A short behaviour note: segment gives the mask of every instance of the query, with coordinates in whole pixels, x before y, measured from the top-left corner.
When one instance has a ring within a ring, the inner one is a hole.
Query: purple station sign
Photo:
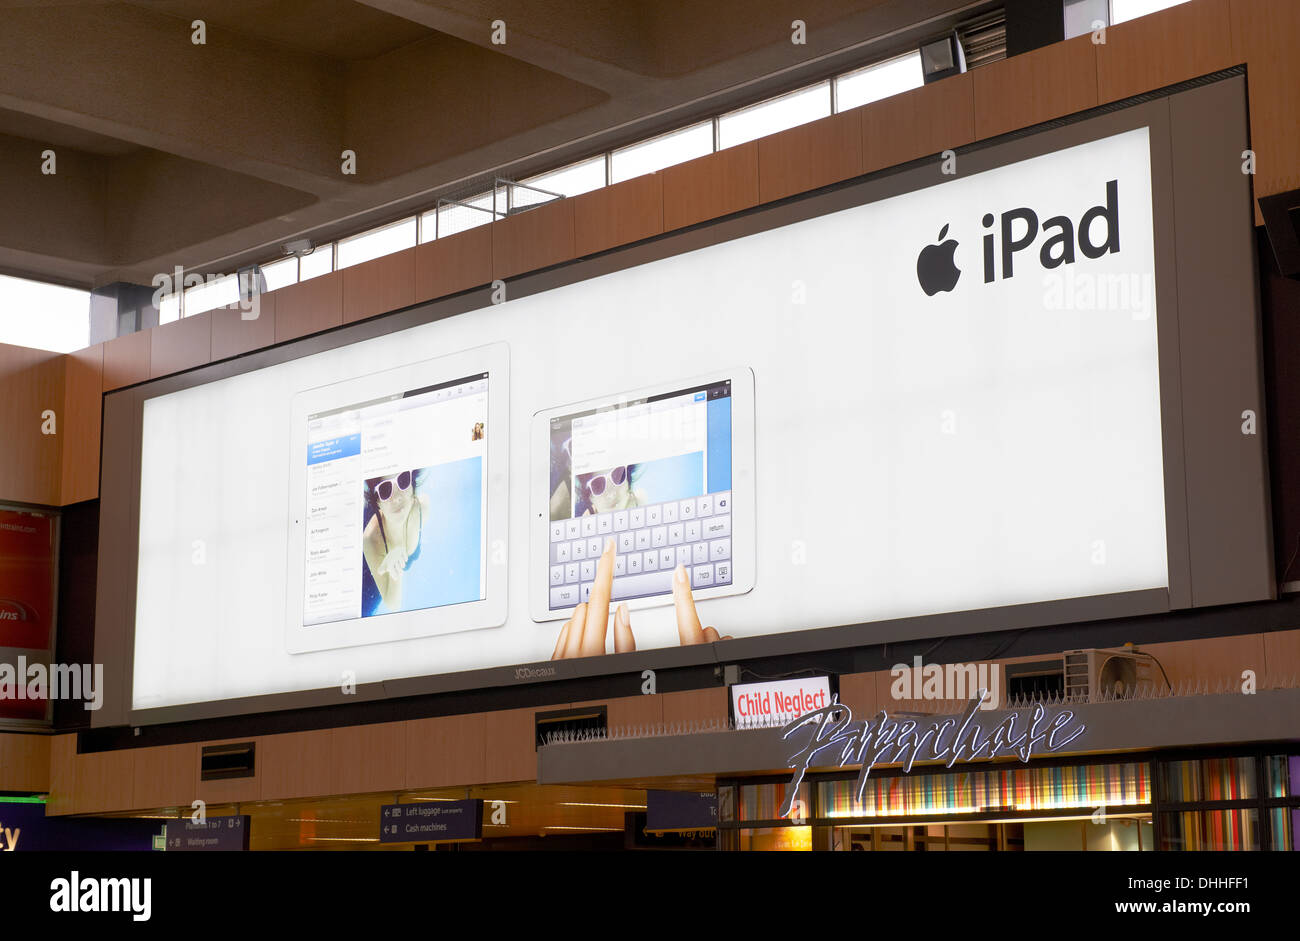
[[[649,832],[680,831],[693,831],[715,828],[717,824],[717,795],[713,792],[687,792],[656,790],[647,790],[647,821],[645,829]]]
[[[383,805],[381,809],[381,843],[427,843],[443,841],[461,841],[481,839],[483,802],[479,800],[449,800]]]
[[[250,828],[249,816],[208,817],[204,823],[195,823],[189,820],[170,821],[166,824],[165,837],[167,851],[244,851],[248,849]]]

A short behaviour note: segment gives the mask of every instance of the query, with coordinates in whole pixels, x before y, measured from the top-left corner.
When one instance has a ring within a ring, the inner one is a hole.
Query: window
[[[180,293],[173,293],[164,296],[161,300],[159,308],[159,323],[164,324],[172,322],[179,319],[180,315]],[[134,330],[134,325],[129,329]]]
[[[602,155],[591,159],[521,181],[523,185],[567,197],[577,195],[603,187],[606,183],[605,170],[605,157]],[[512,187],[511,209],[548,201],[554,197],[542,193],[532,192]]]
[[[914,52],[901,57],[848,73],[836,79],[836,101],[837,111],[844,111],[918,87],[924,84],[920,53]]]
[[[296,255],[259,266],[266,283],[266,291],[271,292],[297,282],[298,278],[298,259]]]
[[[829,82],[822,83],[724,115],[719,120],[719,149],[724,149],[830,115],[831,111]]]
[[[304,281],[328,273],[333,270],[333,244],[317,245],[312,252],[299,258],[299,281]]]
[[[494,212],[495,194],[490,192],[454,203],[444,204],[436,210],[426,213],[422,219],[423,241],[429,241],[436,237],[443,237],[470,229],[493,221],[496,216]]]
[[[415,246],[416,242],[416,218],[412,217],[392,224],[343,239],[338,242],[338,260],[337,268],[341,269]]]
[[[85,348],[89,344],[90,322],[90,297],[87,291],[0,275],[0,342],[56,352],[65,353]]]
[[[188,288],[184,292],[184,304],[183,315],[187,317],[217,308],[237,304],[241,298],[236,274],[210,280],[205,280],[203,284]]]
[[[1093,23],[1096,22],[1104,25],[1109,23],[1109,0],[1064,0],[1064,38],[1069,39],[1093,32]]]
[[[1111,0],[1111,25],[1117,24],[1179,5],[1188,0]]]
[[[508,212],[549,202],[558,196],[571,197],[652,172],[775,133],[924,85],[919,51],[876,64],[649,139],[473,196],[444,201],[418,216],[348,237],[335,244],[318,245],[309,255],[279,259],[262,266],[268,292],[493,221]],[[1110,4],[1114,23],[1171,6],[1186,0],[1066,0],[1067,21],[1072,8]],[[987,29],[995,38],[984,43],[993,51],[985,53],[985,59],[1001,57],[1003,29],[1000,13]],[[171,297],[163,300],[159,321],[166,323],[179,317],[179,298]],[[201,293],[185,302],[186,315],[215,306]],[[229,304],[239,300],[236,290]]]
[[[713,151],[713,131],[712,122],[704,122],[614,151],[611,157],[611,182],[616,183],[646,174],[708,154]]]

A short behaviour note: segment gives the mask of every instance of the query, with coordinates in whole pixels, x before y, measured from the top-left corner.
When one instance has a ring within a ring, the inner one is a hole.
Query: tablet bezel
[[[540,624],[568,619],[573,609],[549,610],[550,421],[554,418],[661,394],[730,381],[732,404],[731,424],[732,442],[732,550],[733,580],[731,585],[693,589],[693,597],[699,601],[744,594],[754,589],[756,549],[754,407],[754,374],[751,368],[745,366],[713,372],[545,409],[534,414],[530,431],[528,595],[531,620]],[[625,601],[630,611],[672,605],[671,592],[652,597]]]
[[[507,553],[494,551],[494,546],[505,546],[508,535],[509,448],[509,352],[507,343],[499,342],[457,353],[441,356],[299,392],[293,397],[289,460],[289,527],[285,636],[286,650],[292,654],[383,643],[502,626],[507,617]],[[486,372],[488,379],[485,516],[483,563],[485,567],[484,596],[481,600],[307,626],[302,624],[304,603],[305,478],[307,437],[307,415]],[[364,623],[367,637],[361,644],[349,638]]]

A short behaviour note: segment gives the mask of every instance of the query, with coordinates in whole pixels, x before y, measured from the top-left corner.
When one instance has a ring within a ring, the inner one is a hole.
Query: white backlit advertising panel
[[[568,603],[590,593],[606,543],[615,542],[624,596],[636,600],[629,627],[641,652],[680,643],[668,573],[686,567],[703,624],[735,638],[1156,588],[1168,586],[1148,129],[1142,128],[970,176],[942,177],[923,189],[144,401],[133,709],[338,687],[345,674],[362,683],[544,661],[556,654]],[[600,410],[662,401],[663,428],[641,441]],[[450,367],[447,358],[486,348],[509,350],[484,366]],[[561,431],[535,438],[538,414]],[[730,381],[747,385],[743,401],[730,393]],[[319,525],[299,533],[305,511]]]

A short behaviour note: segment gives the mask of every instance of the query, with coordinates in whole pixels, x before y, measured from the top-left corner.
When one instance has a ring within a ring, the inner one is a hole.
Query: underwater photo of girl
[[[362,615],[367,616],[480,600],[481,542],[480,495],[482,483],[482,458],[473,458],[428,468],[408,470],[364,481],[362,550],[363,554]]]

